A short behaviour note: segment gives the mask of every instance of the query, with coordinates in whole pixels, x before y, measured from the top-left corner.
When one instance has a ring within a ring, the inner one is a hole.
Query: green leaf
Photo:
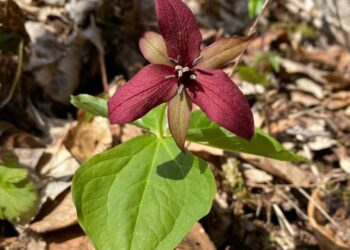
[[[141,118],[131,123],[132,124],[145,130],[159,137],[163,137],[166,130],[166,115],[165,117],[166,104],[163,104],[153,109]],[[86,94],[82,94],[77,96],[71,96],[71,104],[80,109],[84,110],[84,111],[93,115],[108,118],[108,113],[107,100],[102,98],[93,96]]]
[[[188,153],[181,152],[171,138],[159,139],[150,135],[139,137],[120,145],[113,149],[92,158],[80,167],[73,180],[73,197],[77,210],[79,221],[96,248],[102,250],[127,249],[152,249],[173,250],[185,235],[198,220],[209,212],[216,191],[214,178],[206,162]]]
[[[132,122],[132,124],[145,130],[161,138],[165,136],[166,129],[167,125],[167,121],[166,117],[165,112],[167,106],[166,104],[162,104],[157,107],[153,109],[144,116],[136,121]]]
[[[11,167],[0,165],[0,219],[17,220],[24,222],[28,222],[32,216],[36,213],[38,202],[38,195],[34,185],[27,177],[28,173],[27,169],[15,167]]]
[[[202,111],[199,110],[192,113],[190,127],[188,133],[187,140],[193,142],[218,148],[229,151],[247,153],[266,157],[283,161],[307,161],[305,158],[301,157],[286,149],[276,140],[259,129],[256,129],[253,138],[249,141],[242,139],[217,125],[217,124],[209,120]]]
[[[247,81],[251,83],[256,84],[266,85],[269,83],[268,78],[268,74],[266,73],[258,72],[256,68],[252,67],[244,66],[239,66],[237,69],[238,74],[241,80]]]
[[[75,96],[71,96],[71,101],[70,99],[71,104],[78,108],[83,110],[95,116],[108,117],[107,100],[106,100],[102,98],[89,95],[85,94],[80,94],[82,95]]]
[[[277,59],[277,55],[274,53],[269,53],[268,58],[269,61],[275,72],[278,73],[280,72],[280,64],[278,60]]]
[[[262,10],[263,4],[263,0],[250,0],[248,6],[249,16],[252,18],[259,15]]]

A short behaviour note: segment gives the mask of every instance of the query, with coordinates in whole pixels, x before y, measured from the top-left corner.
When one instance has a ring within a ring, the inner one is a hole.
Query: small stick
[[[308,220],[308,216],[303,212],[301,208],[299,208],[297,204],[285,194],[282,192],[284,191],[278,190],[278,193],[290,203],[297,212],[302,218],[302,219],[307,221]]]
[[[270,1],[271,0],[265,0],[264,4],[260,13],[257,17],[252,25],[249,30],[248,35],[249,36],[253,34],[256,28],[256,27],[260,20],[266,8]],[[233,77],[234,74],[236,69],[242,58],[249,44],[248,42],[244,47],[240,54],[237,58],[231,72],[230,77]]]
[[[10,91],[6,97],[5,98],[5,99],[0,102],[0,109],[2,109],[12,98],[15,91],[20,80],[23,68],[24,54],[24,42],[22,38],[18,46],[18,63],[14,78],[11,86]],[[1,83],[0,86],[1,88]]]
[[[330,216],[320,205],[320,204],[311,197],[305,190],[301,188],[297,188],[298,191],[314,205],[325,218],[339,230],[340,228],[339,226]]]
[[[279,221],[279,223],[282,229],[284,227],[288,232],[291,236],[296,236],[296,234],[289,222],[278,205],[274,203],[272,206],[275,211],[276,214]]]
[[[109,86],[108,81],[106,67],[104,57],[104,53],[101,51],[98,52],[99,56],[100,70],[102,81],[103,88],[105,93],[108,95],[109,90]]]

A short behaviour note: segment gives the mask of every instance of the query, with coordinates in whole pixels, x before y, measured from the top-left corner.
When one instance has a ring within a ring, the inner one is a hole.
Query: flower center
[[[168,59],[175,65],[175,75],[173,75],[165,76],[165,79],[169,79],[176,78],[179,85],[178,90],[179,95],[183,90],[185,86],[188,81],[192,81],[197,79],[197,75],[192,67],[193,67],[199,63],[202,58],[201,56],[197,57],[193,62],[191,66],[185,66],[181,65],[181,57],[179,56],[178,55],[177,59],[171,58]]]
[[[176,65],[175,70],[175,71],[177,74],[177,76],[179,80],[186,75],[186,76],[189,75],[185,73],[190,72],[191,74],[190,73],[189,77],[191,80],[195,80],[197,76],[196,75],[193,71],[193,70],[188,67],[183,67],[180,65]]]

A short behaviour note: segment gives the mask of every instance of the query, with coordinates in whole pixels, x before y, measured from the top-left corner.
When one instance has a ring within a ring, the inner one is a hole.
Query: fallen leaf
[[[266,183],[271,183],[273,179],[273,177],[265,172],[264,171],[253,168],[247,168],[243,170],[243,173],[247,181],[247,185],[249,185],[249,183],[259,183],[257,184]]]
[[[30,227],[32,230],[38,233],[44,233],[68,227],[77,223],[77,219],[76,210],[73,202],[72,197],[70,192],[66,192],[62,199],[52,211],[41,219],[31,224]]]
[[[197,223],[187,235],[176,249],[179,250],[214,250],[216,249],[214,245],[206,233],[203,227],[198,223]]]
[[[337,141],[328,137],[324,136],[316,136],[309,142],[307,144],[311,150],[316,151],[318,151],[330,148],[337,144]]]
[[[339,164],[342,169],[348,174],[350,174],[350,157],[348,153],[346,148],[342,146],[339,146],[334,150],[336,155],[338,156],[339,160]]]
[[[325,96],[324,90],[323,90],[321,86],[314,81],[311,80],[307,78],[300,78],[296,80],[296,85],[298,90],[301,90],[305,92],[313,95],[319,99],[323,99]]]
[[[58,151],[55,154],[50,156],[49,158],[51,158],[48,163],[47,163],[42,167],[40,169],[40,173],[46,177],[62,178],[63,177],[72,177],[80,166],[78,162],[77,161],[67,149],[63,144]]]
[[[70,131],[68,136],[66,140],[65,139],[65,144],[74,157],[80,162],[82,162],[95,155],[104,151],[110,147],[112,143],[112,135],[110,129],[108,120],[104,118],[100,117],[95,117],[89,122],[81,121]]]
[[[44,238],[48,245],[48,250],[93,250],[95,249],[85,234],[78,225],[77,225],[65,229],[46,234]]]
[[[298,91],[293,91],[291,94],[291,98],[292,102],[299,103],[305,106],[306,107],[311,107],[316,106],[320,104],[320,101],[316,98],[308,94],[303,93]]]
[[[303,170],[299,167],[289,162],[284,162],[276,160],[269,159],[261,157],[244,154],[241,154],[242,158],[243,158],[248,162],[260,169],[271,175],[279,178],[298,187],[303,186],[308,186],[314,182],[313,178],[311,173]]]

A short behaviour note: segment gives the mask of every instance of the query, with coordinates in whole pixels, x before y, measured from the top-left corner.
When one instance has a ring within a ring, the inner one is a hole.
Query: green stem
[[[164,118],[166,111],[166,107],[168,106],[164,106],[164,109],[162,113],[161,114],[159,122],[159,136],[160,138],[164,138],[163,123]]]

